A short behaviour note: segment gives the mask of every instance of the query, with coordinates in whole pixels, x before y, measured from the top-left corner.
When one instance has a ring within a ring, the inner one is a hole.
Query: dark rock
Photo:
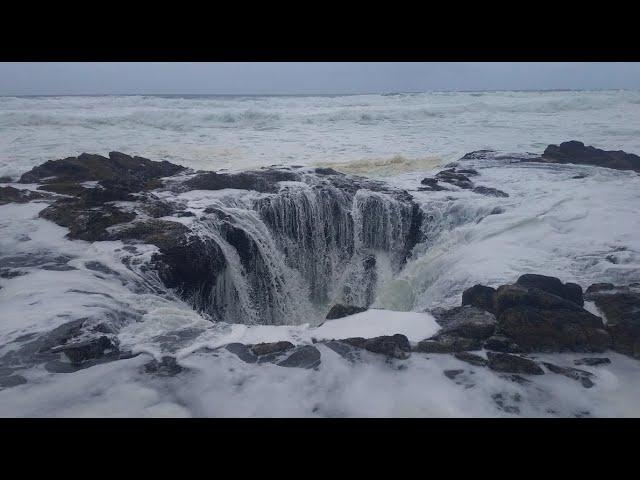
[[[108,337],[104,336],[77,343],[68,344],[52,349],[53,352],[62,351],[72,364],[80,364],[87,360],[99,358],[108,352],[116,350],[117,348]]]
[[[0,176],[0,183],[9,183],[13,182],[13,181],[12,177],[8,176]]]
[[[620,287],[605,285],[592,285],[587,291],[589,298],[593,300],[598,309],[605,315],[607,321],[606,328],[611,336],[613,350],[632,357],[640,359],[640,291],[635,287],[626,286]]]
[[[495,299],[496,289],[478,284],[465,290],[462,295],[462,306],[471,305],[491,313],[495,314]]]
[[[496,327],[496,320],[494,315],[476,307],[470,305],[466,305],[461,307],[456,307],[448,310],[432,312],[438,322],[443,328],[434,339],[441,335],[446,335],[469,338],[480,339],[480,340],[488,338],[493,334]]]
[[[576,365],[597,366],[611,363],[611,359],[604,357],[589,357],[575,360],[574,359],[574,364]]]
[[[498,332],[509,337],[525,352],[556,352],[563,351],[586,352],[601,352],[610,347],[611,340],[600,318],[593,315],[585,310],[570,310],[562,308],[550,309],[544,309],[525,305],[505,309],[498,317]]]
[[[344,175],[344,174],[335,170],[331,168],[317,168],[314,170],[316,174],[323,175]]]
[[[440,172],[435,175],[436,179],[440,181],[454,185],[462,189],[470,189],[474,187],[473,182],[465,175],[461,173],[456,172],[455,168],[450,168],[452,169],[447,169]]]
[[[420,188],[420,190],[431,191],[441,191],[448,190],[448,189],[438,184],[438,180],[434,178],[424,178],[420,183],[426,187]]]
[[[381,336],[368,339],[360,337],[355,337],[338,340],[338,342],[344,343],[354,347],[364,349],[373,353],[382,354],[392,358],[405,359],[410,356],[411,348],[410,344],[406,336],[400,334],[396,334],[392,336]]]
[[[315,347],[311,345],[303,345],[295,348],[286,359],[277,363],[278,366],[287,367],[303,368],[308,369],[315,368],[320,365],[321,359],[320,351]]]
[[[285,341],[280,341],[278,342],[266,343],[262,343],[254,345],[250,349],[251,353],[258,356],[271,354],[276,353],[280,353],[288,350],[294,348],[294,346],[291,342]]]
[[[299,174],[293,172],[282,170],[271,170],[267,169],[262,171],[252,171],[237,173],[238,174],[209,172],[200,174],[188,180],[184,183],[184,187],[194,190],[212,190],[231,189],[252,190],[265,193],[277,193],[279,189],[278,181],[298,181],[301,179]]]
[[[514,405],[510,402],[521,402],[520,394],[512,394],[509,399],[506,394],[500,393],[496,393],[491,396],[498,408],[499,409],[508,413],[516,414],[520,414],[520,408],[516,405]]]
[[[447,335],[440,335],[436,338],[426,339],[419,342],[414,349],[414,351],[424,353],[453,353],[457,352],[481,350],[482,344],[480,340]]]
[[[322,343],[342,357],[352,362],[358,360],[360,357],[359,353],[360,347],[355,346],[351,344],[342,341],[334,340],[330,340]]]
[[[524,274],[518,278],[516,284],[529,288],[536,288],[573,302],[580,306],[584,305],[582,289],[579,285],[572,283],[563,284],[558,278],[536,274]]]
[[[610,283],[596,283],[588,287],[585,293],[585,299],[591,301],[596,299],[598,294],[604,292],[611,292],[616,290],[617,288],[616,286]]]
[[[591,165],[621,170],[632,170],[640,173],[640,157],[623,151],[606,151],[590,146],[585,146],[582,142],[576,141],[563,142],[559,145],[549,145],[545,150],[540,161],[550,163],[567,163]]]
[[[39,216],[69,229],[68,238],[90,241],[107,240],[109,236],[106,229],[114,225],[131,221],[137,216],[133,213],[125,212],[112,205],[104,205],[98,209],[93,206],[89,206],[79,199],[62,199],[39,212]]]
[[[498,316],[507,309],[514,307],[532,307],[530,308],[553,310],[560,309],[581,312],[585,311],[579,305],[564,298],[534,287],[526,287],[516,284],[514,285],[504,285],[499,287],[496,292],[495,299],[495,309]]]
[[[174,376],[182,372],[184,368],[178,364],[177,360],[173,357],[169,356],[163,356],[159,362],[155,359],[148,363],[144,365],[144,370],[146,373],[153,374],[161,376]]]
[[[123,182],[128,181],[140,181],[145,182],[162,177],[172,176],[185,168],[166,161],[158,162],[139,157],[133,157],[117,152],[110,152],[108,158],[99,155],[83,153],[77,157],[71,157],[59,160],[50,160],[26,173],[21,176],[20,183],[53,183],[99,181],[107,180]]]
[[[4,205],[10,203],[26,203],[35,200],[47,198],[51,196],[26,189],[17,189],[8,185],[7,187],[0,187],[0,205]]]
[[[562,375],[568,378],[578,381],[586,388],[590,388],[594,386],[594,384],[591,378],[594,375],[589,372],[583,370],[577,369],[570,367],[561,367],[547,362],[543,362],[543,365],[548,368],[551,372]]]
[[[486,340],[484,344],[485,349],[499,352],[510,353],[522,353],[522,349],[515,343],[509,338],[503,335],[494,335]]]
[[[472,189],[472,192],[488,196],[499,197],[510,197],[507,193],[502,191],[495,188],[483,186],[477,186]]]
[[[460,174],[463,174],[469,176],[475,176],[479,175],[479,172],[477,170],[473,169],[456,169],[456,172]]]
[[[499,372],[521,374],[527,374],[540,375],[545,373],[534,361],[518,356],[503,353],[487,352],[488,360],[488,365],[491,369]]]
[[[337,319],[341,318],[366,311],[368,309],[365,307],[360,307],[347,305],[337,304],[330,309],[325,318],[327,320]]]
[[[452,370],[444,370],[443,372],[446,377],[453,380],[457,376],[464,372],[464,370],[458,369],[454,369]]]
[[[458,352],[453,355],[458,359],[465,362],[475,366],[485,366],[488,364],[487,360],[482,357],[478,355],[467,352]]]
[[[239,357],[242,360],[247,363],[256,363],[258,359],[256,355],[252,353],[251,349],[249,346],[239,343],[232,343],[225,346],[225,349]]]

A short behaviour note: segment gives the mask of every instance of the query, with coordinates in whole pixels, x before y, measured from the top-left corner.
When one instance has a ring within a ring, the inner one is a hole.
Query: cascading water
[[[422,218],[421,211],[406,192],[379,188],[379,184],[362,179],[330,176],[323,177],[308,173],[301,176],[301,181],[283,181],[278,192],[241,200],[236,197],[221,197],[203,211],[201,216],[191,224],[191,232],[206,242],[213,242],[219,248],[210,250],[212,255],[223,255],[223,268],[211,272],[211,278],[201,288],[182,294],[197,310],[208,313],[214,320],[250,324],[282,324],[319,323],[333,303],[342,303],[365,307],[373,304],[380,278],[386,278],[400,270],[419,238]]]

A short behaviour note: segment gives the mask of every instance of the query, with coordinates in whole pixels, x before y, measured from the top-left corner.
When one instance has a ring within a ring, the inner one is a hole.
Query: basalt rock
[[[499,197],[509,197],[509,195],[505,192],[495,188],[483,186],[477,186],[472,189],[472,192],[488,196]]]
[[[496,371],[505,373],[524,374],[541,375],[545,373],[534,361],[518,356],[503,353],[487,352],[489,368]]]
[[[454,354],[456,359],[463,361],[472,365],[482,367],[487,365],[488,361],[484,358],[478,355],[467,352],[458,352]]]
[[[496,326],[496,320],[494,315],[471,305],[457,307],[447,310],[437,310],[432,313],[438,322],[443,328],[435,338],[437,339],[440,335],[445,335],[476,339],[481,340],[488,338],[494,333]]]
[[[47,198],[51,196],[34,191],[25,189],[17,189],[8,185],[7,187],[0,187],[0,205],[4,205],[10,203],[25,203],[36,200]]]
[[[285,341],[280,341],[278,342],[268,343],[264,343],[253,345],[250,349],[253,354],[258,356],[284,352],[285,351],[294,348],[294,346],[291,342]]]
[[[547,362],[543,362],[543,365],[553,373],[559,374],[572,379],[578,381],[586,388],[590,388],[594,386],[594,384],[592,380],[593,374],[589,372],[583,370],[570,367],[563,367]]]
[[[266,169],[262,171],[252,171],[237,173],[222,173],[210,172],[202,173],[186,181],[184,186],[190,189],[205,190],[237,189],[246,190],[252,190],[265,193],[276,193],[279,189],[279,181],[300,181],[300,175],[291,171],[275,169]]]
[[[450,168],[452,169],[447,169],[440,172],[435,175],[436,179],[442,182],[451,184],[456,186],[462,189],[472,189],[474,186],[473,182],[469,179],[467,175],[457,172],[455,168]]]
[[[637,155],[620,151],[607,151],[590,146],[585,146],[584,143],[577,141],[564,142],[559,145],[549,145],[545,150],[540,161],[550,163],[567,163],[591,165],[621,170],[632,170],[640,173],[640,157]]]
[[[524,352],[559,352],[563,351],[584,352],[602,352],[611,346],[611,340],[600,318],[584,310],[573,310],[561,308],[537,308],[525,304],[504,309],[498,317],[498,332],[512,339]]]
[[[503,335],[494,335],[487,339],[484,344],[485,349],[499,352],[508,353],[522,353],[522,349],[511,339]]]
[[[83,153],[77,157],[70,157],[59,160],[50,160],[22,175],[19,183],[53,183],[99,181],[112,181],[130,183],[137,183],[144,185],[155,179],[170,176],[182,171],[184,167],[165,161],[159,162],[140,157],[134,157],[118,152],[109,152],[109,159],[100,155]]]
[[[495,297],[496,289],[478,284],[465,290],[462,295],[462,306],[470,305],[486,311],[495,314]]]
[[[597,284],[590,287],[587,291],[588,297],[594,301],[596,306],[607,317],[606,329],[610,333],[612,342],[612,349],[620,353],[640,359],[640,288],[634,285],[626,286],[618,286]]]
[[[367,310],[367,308],[363,307],[352,306],[348,305],[336,304],[330,310],[327,314],[325,318],[327,320],[337,319],[352,315],[363,312]]]
[[[391,336],[381,336],[368,339],[360,337],[355,337],[338,340],[339,342],[348,344],[354,347],[364,349],[373,353],[382,354],[389,357],[400,359],[405,359],[409,357],[411,352],[411,346],[406,336],[400,334],[396,334]]]
[[[482,343],[480,340],[449,335],[439,335],[436,337],[420,341],[413,350],[414,351],[424,353],[452,353],[468,351],[476,351],[482,349]]]
[[[516,284],[520,285],[527,288],[536,288],[573,302],[580,306],[584,304],[582,289],[579,285],[572,283],[563,284],[558,278],[536,274],[524,274],[518,278]]]

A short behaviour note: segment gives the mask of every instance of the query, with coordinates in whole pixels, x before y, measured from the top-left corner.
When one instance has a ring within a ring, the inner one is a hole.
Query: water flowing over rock
[[[407,192],[389,187],[380,182],[327,170],[272,168],[237,173],[191,172],[177,165],[111,152],[109,158],[89,154],[48,162],[24,174],[21,182],[40,182],[43,189],[64,195],[42,211],[39,215],[69,229],[68,238],[92,241],[122,241],[126,243],[148,243],[158,248],[150,264],[156,276],[157,288],[169,287],[198,310],[213,319],[237,323],[290,324],[321,321],[332,304],[342,304],[361,309],[367,308],[374,300],[380,272],[393,275],[400,270],[422,238],[423,212]],[[230,192],[221,196],[213,195],[208,206],[194,210],[180,196],[193,190]]]

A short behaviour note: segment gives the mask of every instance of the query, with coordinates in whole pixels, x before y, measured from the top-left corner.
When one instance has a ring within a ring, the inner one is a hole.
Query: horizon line
[[[12,97],[16,98],[35,97],[77,97],[90,96],[94,97],[101,96],[170,96],[177,97],[184,96],[201,97],[206,96],[235,97],[300,96],[298,97],[313,96],[347,96],[370,95],[385,95],[389,96],[393,95],[414,94],[445,93],[491,93],[514,92],[574,92],[579,91],[588,92],[611,91],[640,91],[640,88],[545,88],[541,89],[472,89],[444,90],[438,89],[422,91],[394,91],[382,92],[378,91],[358,92],[331,92],[299,93],[70,93],[48,94],[0,94],[0,97]]]

